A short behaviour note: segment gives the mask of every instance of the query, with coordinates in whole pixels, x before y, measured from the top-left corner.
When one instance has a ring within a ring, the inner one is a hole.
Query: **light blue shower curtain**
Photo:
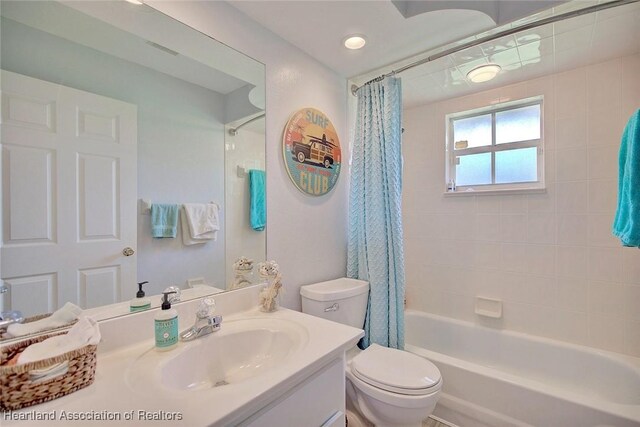
[[[402,173],[401,138],[402,133],[401,116],[402,111],[401,96],[401,82],[399,78],[389,77],[366,85],[358,90],[358,110],[352,156],[349,214],[348,277],[369,281],[370,292],[365,323],[365,336],[360,344],[365,348],[374,343],[385,346],[402,349],[404,345],[404,289],[405,285],[402,224],[401,213]]]

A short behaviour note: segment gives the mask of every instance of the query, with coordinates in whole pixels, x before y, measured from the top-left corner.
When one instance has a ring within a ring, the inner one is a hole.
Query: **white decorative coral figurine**
[[[267,282],[267,286],[261,290],[259,297],[260,300],[259,305],[261,311],[266,312],[274,312],[278,307],[277,298],[282,287],[281,278],[278,265],[274,260],[265,262],[259,264],[258,269],[261,279],[265,279]]]
[[[229,290],[239,289],[248,286],[252,284],[251,276],[253,275],[253,265],[254,261],[244,256],[239,258],[234,262],[233,267],[235,275],[234,280]]]

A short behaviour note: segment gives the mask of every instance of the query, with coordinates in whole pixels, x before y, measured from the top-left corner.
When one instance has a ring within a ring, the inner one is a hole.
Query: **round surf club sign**
[[[304,108],[295,112],[288,121],[284,131],[283,140],[283,155],[288,174],[298,189],[307,194],[315,196],[320,196],[329,192],[335,185],[339,176],[341,167],[341,149],[339,139],[336,130],[326,115],[320,111],[313,108]]]

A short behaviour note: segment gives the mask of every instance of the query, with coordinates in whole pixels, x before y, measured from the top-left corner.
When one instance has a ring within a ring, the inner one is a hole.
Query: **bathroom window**
[[[447,126],[446,187],[448,193],[465,193],[540,190],[544,188],[543,136],[542,127],[542,96],[523,100],[499,104],[484,108],[447,115]]]

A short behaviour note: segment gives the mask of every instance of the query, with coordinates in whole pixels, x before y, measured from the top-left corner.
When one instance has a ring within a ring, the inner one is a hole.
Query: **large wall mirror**
[[[2,185],[1,312],[20,310],[25,318],[50,313],[71,302],[101,319],[127,313],[140,282],[148,282],[143,289],[157,307],[158,295],[169,286],[180,287],[182,300],[225,291],[238,286],[234,281],[234,261],[243,255],[257,263],[265,259],[266,243],[264,193],[265,146],[264,65],[147,6],[122,1],[80,2],[30,1],[3,1],[1,11]]]

